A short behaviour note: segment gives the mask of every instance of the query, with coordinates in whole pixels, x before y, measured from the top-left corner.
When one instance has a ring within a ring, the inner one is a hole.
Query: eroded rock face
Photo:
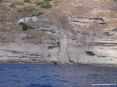
[[[29,15],[27,16],[20,16],[21,13],[22,15],[22,7],[20,10],[19,15],[17,15],[14,21],[12,22],[12,18],[9,18],[9,20],[4,20],[10,25],[8,26],[12,26],[14,25],[11,32],[11,30],[7,30],[7,31],[2,30],[0,34],[1,37],[2,39],[0,45],[0,59],[1,63],[11,62],[12,63],[16,62],[23,63],[54,63],[64,63],[75,64],[79,63],[88,64],[117,64],[117,40],[116,42],[117,36],[117,9],[116,11],[117,5],[117,1],[113,0],[70,0],[68,1],[64,0],[64,2],[61,2],[58,6],[47,11],[44,10],[44,14],[43,14],[39,16],[33,16],[33,17]],[[17,25],[21,22],[25,23],[33,28],[26,31],[25,32],[17,30],[12,30],[17,27],[18,29],[22,28]],[[12,35],[12,38],[8,38],[6,39],[2,38],[3,37],[10,36]],[[35,11],[30,10],[29,14],[34,12]],[[13,10],[12,9],[13,12],[18,14],[17,11]],[[28,13],[24,11],[23,14],[27,14]],[[6,29],[6,25],[2,27]],[[7,33],[4,36],[3,33]],[[28,9],[30,8],[24,8],[26,9],[24,10]],[[68,2],[68,4],[65,3]]]

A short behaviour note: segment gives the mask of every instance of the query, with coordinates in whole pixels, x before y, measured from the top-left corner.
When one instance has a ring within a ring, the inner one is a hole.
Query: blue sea
[[[86,65],[75,65],[77,66],[69,65],[47,65],[29,64],[0,64],[0,87],[117,87],[117,68],[96,66]]]

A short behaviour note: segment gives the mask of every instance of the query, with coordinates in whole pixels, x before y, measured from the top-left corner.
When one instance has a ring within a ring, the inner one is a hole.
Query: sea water
[[[96,66],[82,65],[71,66],[69,65],[47,65],[29,64],[0,64],[0,87],[117,87],[117,68]]]

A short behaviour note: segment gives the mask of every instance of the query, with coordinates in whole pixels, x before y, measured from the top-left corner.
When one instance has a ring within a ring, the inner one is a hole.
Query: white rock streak
[[[38,21],[38,17],[36,16],[32,16],[34,17],[26,17],[19,20],[18,23],[25,22],[25,23],[30,22],[34,22]]]

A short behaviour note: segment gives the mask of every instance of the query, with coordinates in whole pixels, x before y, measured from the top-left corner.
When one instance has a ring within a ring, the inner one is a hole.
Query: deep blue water
[[[0,67],[0,87],[117,87],[116,85],[110,86],[95,86],[90,84],[117,84],[117,68],[112,68],[91,66],[81,65],[74,66],[56,65],[44,65],[26,64],[1,64]]]

